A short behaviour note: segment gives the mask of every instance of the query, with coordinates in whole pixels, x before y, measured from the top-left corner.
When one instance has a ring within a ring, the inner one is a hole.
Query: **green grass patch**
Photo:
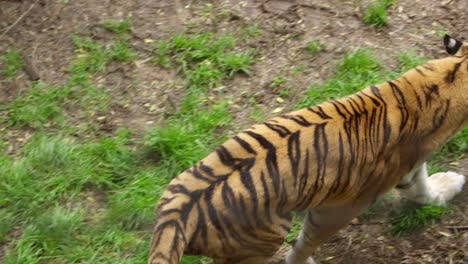
[[[446,35],[450,35],[450,32],[446,30],[442,29],[438,29],[440,30],[435,30],[434,33],[439,39],[443,39],[445,36]]]
[[[10,213],[8,209],[5,208],[1,208],[3,209],[0,209],[0,244],[5,242],[9,233],[12,231],[16,224],[15,218],[15,214],[11,212]]]
[[[8,157],[2,157],[0,165],[0,179],[2,183],[0,190],[0,207],[9,209],[9,211],[18,215],[18,219],[28,220],[42,210],[65,198],[65,201],[76,198],[81,191],[92,186],[99,190],[106,190],[120,183],[129,175],[136,172],[137,160],[134,154],[127,146],[129,140],[119,133],[119,135],[82,144],[73,143],[69,138],[51,137],[36,134],[21,150],[21,158],[14,160]]]
[[[160,197],[165,187],[168,183],[173,175],[169,175],[166,168],[161,166],[155,169],[146,170],[136,174],[132,174],[123,182],[122,187],[114,190],[109,197],[109,208],[106,213],[105,220],[109,224],[118,226],[126,230],[133,230],[148,227],[154,222],[154,208],[157,197]]]
[[[158,41],[155,47],[156,62],[161,65],[167,67],[174,65],[184,76],[187,81],[187,88],[206,91],[206,90],[220,84],[224,78],[230,77],[239,72],[250,74],[250,66],[253,62],[254,53],[252,49],[239,50],[236,39],[233,35],[229,34],[197,33],[179,33],[171,38]]]
[[[113,43],[111,47],[109,49],[109,56],[111,60],[115,60],[123,62],[129,62],[134,61],[137,55],[130,47],[126,41],[124,41],[120,40]]]
[[[318,40],[311,40],[307,42],[304,48],[304,51],[308,54],[312,55],[313,54],[319,53],[324,50],[325,46],[325,45]]]
[[[377,84],[386,80],[390,80],[395,78],[418,65],[422,64],[427,61],[425,58],[418,56],[412,51],[401,52],[398,56],[398,66],[394,69],[386,69],[381,66],[379,61],[371,49],[360,48],[344,56],[342,60],[338,62],[335,74],[330,78],[326,80],[320,85],[312,84],[304,97],[297,103],[297,107],[300,108],[320,103],[327,100],[336,99],[356,92],[372,84]]]
[[[65,209],[57,207],[44,212],[32,221],[33,222],[25,227],[21,236],[18,240],[14,242],[14,246],[11,250],[7,250],[5,258],[5,263],[40,263],[40,260],[52,259],[56,256],[63,254],[63,249],[72,244],[75,240],[75,236],[82,227],[82,214],[81,210]]]
[[[173,172],[176,173],[183,169],[191,166],[197,161],[207,155],[209,151],[226,139],[225,132],[217,133],[218,129],[229,124],[231,119],[226,103],[217,104],[209,109],[195,111],[191,103],[192,99],[189,99],[190,103],[184,106],[181,111],[170,118],[164,127],[158,127],[148,130],[145,142],[147,149],[157,155],[161,162],[172,164]]]
[[[14,79],[17,75],[18,70],[22,68],[24,66],[24,62],[19,52],[13,49],[11,49],[6,51],[6,53],[0,56],[0,76],[3,76],[5,79],[10,80]]]
[[[42,128],[45,126],[56,124],[63,124],[64,120],[63,105],[70,94],[71,90],[67,87],[48,86],[42,83],[38,83],[31,86],[23,92],[10,104],[6,106],[6,114],[2,121],[6,123],[9,126],[17,125],[21,127]]]
[[[303,215],[295,214],[293,216],[292,224],[289,232],[285,240],[285,242],[290,243],[298,236],[302,228],[304,220],[304,216]]]
[[[102,45],[93,41],[92,39],[75,36],[72,36],[72,39],[75,46],[77,55],[71,65],[69,72],[72,77],[72,82],[78,84],[82,84],[86,80],[93,74],[104,71],[106,65],[109,61],[107,53]]]
[[[254,24],[252,25],[248,25],[241,29],[242,38],[247,39],[254,38],[259,36],[262,34],[260,29],[259,29],[258,25]]]
[[[171,177],[165,176],[162,168],[157,170],[144,168],[140,161],[144,158],[132,149],[128,130],[119,129],[116,135],[79,143],[68,137],[42,135],[36,134],[21,148],[17,158],[0,155],[0,241],[7,242],[9,246],[4,259],[5,263],[140,263],[145,262],[149,240],[149,231],[140,234],[136,229],[147,228],[154,220],[153,211],[156,200]],[[86,193],[99,192],[107,197],[104,203],[91,200],[82,195]],[[20,228],[22,235],[17,239],[12,238],[14,228]]]
[[[393,3],[393,1],[391,0],[372,0],[368,5],[364,11],[363,17],[364,21],[364,23],[371,26],[380,27],[386,25],[387,21],[386,9],[390,7]]]
[[[394,235],[403,235],[420,229],[439,220],[450,211],[447,207],[431,205],[425,205],[417,208],[411,207],[404,208],[403,210],[396,215],[392,221],[392,224],[390,228],[390,232]]]
[[[130,29],[131,25],[129,19],[125,19],[120,21],[116,20],[107,20],[103,22],[102,21],[102,26],[106,29],[114,33],[118,34],[122,34],[130,32]]]
[[[71,63],[71,66],[69,70],[71,77],[70,83],[73,85],[90,85],[90,78],[100,72],[104,72],[107,64],[113,60],[120,61],[131,61],[136,58],[136,54],[130,47],[127,41],[123,39],[116,40],[111,44],[109,48],[105,48],[100,44],[89,38],[76,36],[72,36],[72,39],[75,46],[77,55]]]
[[[404,51],[398,54],[398,59],[399,63],[396,69],[394,69],[392,73],[399,75],[412,69],[419,65],[424,64],[427,60],[426,58],[419,56],[413,51],[409,50],[411,51]],[[395,78],[399,76],[397,76],[390,76],[386,78]]]
[[[278,75],[274,77],[273,77],[271,81],[271,86],[274,87],[280,87],[284,84],[285,84],[287,80],[286,79],[283,75]]]
[[[447,165],[449,160],[456,164],[459,159],[466,156],[468,152],[468,128],[466,127],[459,132],[436,152],[431,159],[428,165],[429,175],[438,172],[445,171],[448,169]]]
[[[301,108],[319,103],[327,100],[334,99],[347,95],[348,95],[360,90],[366,86],[376,83],[382,79],[382,73],[383,71],[377,59],[371,50],[365,49],[358,49],[351,53],[344,56],[344,59],[338,63],[336,73],[332,78],[325,80],[322,85],[312,84],[303,99],[299,100],[297,107]]]
[[[456,158],[457,156],[461,156],[467,153],[468,153],[468,127],[466,127],[463,129],[452,138],[448,143],[444,145],[438,153],[438,154],[443,156],[448,157]]]

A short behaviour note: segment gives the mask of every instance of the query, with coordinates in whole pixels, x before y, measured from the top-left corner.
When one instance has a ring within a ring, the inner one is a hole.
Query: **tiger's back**
[[[293,112],[253,126],[230,139],[205,158],[172,180],[158,203],[158,220],[152,242],[149,263],[179,263],[182,253],[211,256],[219,263],[262,263],[280,247],[289,230],[293,211],[316,211],[307,218],[312,225],[321,221],[319,212],[330,208],[346,210],[355,208],[342,219],[349,220],[379,196],[397,185],[405,175],[409,174],[422,164],[431,152],[467,123],[466,100],[454,98],[454,91],[440,91],[446,86],[466,87],[466,65],[463,73],[459,72],[462,83],[446,81],[448,65],[453,72],[453,64],[466,63],[466,55],[460,59],[449,61],[434,61],[409,72],[397,79],[380,85],[369,87],[353,95]],[[344,225],[346,221],[329,227],[324,223],[316,225],[325,231],[314,240],[321,241],[331,232]]]

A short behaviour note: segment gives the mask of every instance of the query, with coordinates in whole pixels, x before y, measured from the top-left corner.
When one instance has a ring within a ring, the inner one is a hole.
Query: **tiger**
[[[155,207],[157,216],[150,244],[148,264],[180,263],[183,254],[208,256],[215,263],[232,263],[251,264],[268,263],[270,258],[282,245],[290,229],[294,212],[304,212],[304,221],[300,232],[283,257],[286,264],[315,264],[312,254],[319,245],[357,216],[380,196],[395,188],[406,198],[421,204],[445,204],[461,191],[465,181],[465,176],[451,171],[436,173],[429,177],[426,162],[432,153],[468,124],[468,44],[447,35],[443,39],[447,57],[431,60],[408,71],[396,79],[367,87],[351,95],[274,117],[263,123],[254,125],[229,139],[200,161],[171,180]]]

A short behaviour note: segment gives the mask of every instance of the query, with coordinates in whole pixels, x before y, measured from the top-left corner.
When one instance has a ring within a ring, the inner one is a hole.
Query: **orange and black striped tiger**
[[[230,139],[205,158],[173,179],[167,187],[157,206],[157,220],[151,243],[148,263],[178,263],[183,254],[204,255],[213,258],[215,263],[264,263],[280,248],[291,226],[291,212],[296,211],[307,211],[302,230],[285,257],[285,263],[314,263],[311,255],[316,247],[355,217],[379,196],[397,186],[409,199],[422,203],[443,204],[460,191],[465,181],[465,176],[452,172],[437,173],[428,178],[425,162],[429,155],[468,123],[468,45],[446,35],[443,41],[450,57],[430,61],[411,70],[397,79],[378,85],[368,87],[352,95],[289,113],[253,126]]]

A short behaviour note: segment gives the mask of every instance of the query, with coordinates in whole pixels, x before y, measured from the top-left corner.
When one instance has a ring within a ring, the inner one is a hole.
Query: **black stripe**
[[[212,168],[208,166],[207,166],[202,162],[204,161],[200,161],[198,167],[199,165],[199,167],[203,172],[212,177],[215,177],[215,175]]]
[[[156,210],[157,212],[164,206],[168,204],[176,198],[178,196],[173,196],[169,198],[167,197],[162,197],[158,202],[158,204]]]
[[[429,64],[427,63],[420,66],[429,71],[434,71],[434,68]]]
[[[158,224],[155,230],[155,232],[160,234],[157,239],[156,243],[153,244],[158,245],[160,242],[161,236],[163,232],[164,229],[170,228],[174,228],[175,235],[173,238],[171,246],[170,254],[177,253],[177,260],[181,257],[179,252],[177,252],[177,249],[180,242],[184,243],[185,246],[187,242],[185,235],[185,234],[178,220],[168,220],[168,221]],[[182,237],[182,241],[179,241],[180,237]]]
[[[235,160],[229,151],[222,145],[221,145],[217,147],[215,151],[217,154],[220,160],[223,164],[224,165],[231,167],[235,165]]]
[[[298,210],[304,209],[306,208],[301,208],[301,202],[305,200],[306,196],[304,191],[307,185],[309,178],[309,164],[311,163],[309,159],[309,151],[310,150],[306,149],[306,153],[304,163],[305,161],[304,168],[304,169],[299,181],[299,187],[298,185],[297,193],[296,206]]]
[[[455,78],[455,76],[461,65],[463,61],[462,62],[456,63],[453,70],[448,72],[448,73],[445,78],[445,80],[447,83],[451,83],[454,82]]]
[[[433,125],[432,132],[436,130],[441,127],[446,118],[450,105],[450,101],[448,98],[442,105],[441,107],[437,108],[435,112],[434,113],[432,121]]]
[[[352,168],[354,164],[355,158],[355,148],[353,142],[353,134],[350,127],[348,122],[344,122],[344,130],[348,144],[349,158],[348,166],[346,172],[346,179],[340,192],[341,193],[343,193],[349,185],[350,183],[352,172]]]
[[[371,149],[374,155],[375,153],[375,144],[379,142],[375,142],[375,133],[376,119],[377,109],[373,108],[370,116],[368,120],[368,124],[367,128],[368,139],[371,145]]]
[[[244,216],[245,221],[246,221],[244,226],[248,226],[249,227],[253,226],[250,221],[250,219],[247,213],[248,212],[247,208],[247,204],[244,199],[244,197],[241,193],[239,196],[239,214]]]
[[[218,217],[216,208],[213,205],[211,201],[215,185],[210,185],[204,192],[204,200],[206,204],[207,208],[208,217],[210,218],[210,221],[217,230],[220,235],[225,236],[225,234]]]
[[[347,98],[347,99],[353,110],[355,114],[359,114],[362,113],[363,109],[361,107],[354,98],[350,97]]]
[[[279,194],[279,201],[276,207],[276,211],[277,215],[284,219],[288,219],[291,217],[289,208],[285,208],[288,203],[289,199],[288,200],[288,195],[286,187],[285,181],[284,178],[281,182],[281,191]]]
[[[253,149],[249,143],[237,136],[234,136],[233,139],[237,142],[249,153],[253,154],[257,154],[255,150]]]
[[[270,223],[272,223],[272,219],[270,211],[270,199],[269,192],[267,184],[265,180],[264,172],[262,170],[261,175],[261,179],[262,185],[264,192],[263,190],[264,210],[264,214]]]
[[[299,115],[283,115],[280,117],[286,119],[291,120],[300,125],[306,127],[308,127],[312,125],[313,124],[308,121],[303,116]]]
[[[372,86],[370,87],[372,92],[376,97],[380,99],[381,102],[384,102],[384,100],[377,86]]]
[[[364,94],[363,95],[370,99],[375,106],[380,106],[380,102],[371,96],[361,91],[360,90],[360,94]]]
[[[225,207],[226,210],[232,214],[233,214],[238,224],[242,226],[249,225],[249,220],[244,210],[241,209],[239,203],[240,200],[236,198],[236,197],[232,189],[228,184],[229,183],[225,182],[222,188],[222,196]]]
[[[198,179],[209,183],[213,183],[215,181],[212,179],[208,178],[201,174],[197,167],[197,165],[196,165],[190,170],[187,171],[192,174],[194,177]]]
[[[338,101],[332,101],[335,103],[339,105],[347,112],[349,116],[352,116],[352,114],[344,104],[337,100]]]
[[[335,102],[336,101],[330,101],[330,102],[334,107],[338,114],[344,119],[346,119],[347,118],[345,114],[341,111]]]
[[[397,85],[390,81],[387,83],[391,86],[393,94],[398,103],[400,111],[401,116],[400,129],[399,127],[400,132],[402,132],[409,119],[409,113],[404,94],[402,93],[400,89]]]
[[[324,183],[324,179],[326,174],[327,165],[326,164],[328,152],[328,141],[327,136],[325,130],[326,123],[315,126],[313,146],[316,156],[316,161],[317,171],[315,184],[314,191],[323,188]]]
[[[299,135],[300,137],[300,130],[290,135],[289,139],[288,137],[288,156],[291,164],[291,168],[293,176],[294,181],[293,182],[293,186],[296,187],[298,175],[299,165],[301,159],[300,148]]]
[[[246,189],[247,189],[251,196],[251,200],[253,208],[252,209],[253,217],[257,224],[257,227],[261,225],[260,223],[260,219],[261,219],[258,215],[258,197],[256,189],[251,177],[251,175],[248,170],[246,171],[242,171],[240,174],[240,178],[242,183]]]
[[[171,184],[165,189],[168,191],[174,194],[178,193],[182,193],[187,195],[191,195],[191,193],[184,185],[180,184]]]
[[[322,107],[320,106],[316,106],[312,107],[307,107],[307,111],[308,110],[318,115],[320,118],[325,119],[331,119],[331,117],[325,113]],[[319,109],[317,110],[313,109],[315,108]]]
[[[431,85],[423,86],[421,90],[422,90],[424,94],[426,108],[427,107],[431,106],[432,100],[435,96],[437,101],[438,99],[439,93],[439,89],[438,85],[434,84]]]
[[[339,158],[338,165],[337,176],[333,186],[331,189],[334,192],[336,192],[340,185],[344,167],[344,148],[342,134],[340,131],[339,136],[339,153],[338,151]]]
[[[425,73],[423,72],[417,67],[413,68],[421,75],[425,77],[427,75],[423,74]]]
[[[420,98],[416,91],[417,90],[413,90],[414,95],[417,101],[418,107],[420,109],[422,109],[422,103]]]
[[[271,124],[267,122],[264,122],[265,125],[269,128],[277,133],[280,137],[284,137],[290,134],[292,133],[285,127],[281,125],[275,124]]]
[[[200,205],[197,205],[198,216],[197,220],[197,224],[195,228],[195,230],[189,242],[189,249],[190,248],[194,248],[190,246],[190,245],[194,245],[197,238],[200,237],[204,246],[206,247],[208,243],[207,228],[204,213]]]
[[[276,153],[276,149],[275,146],[262,136],[254,132],[250,131],[248,131],[244,132],[256,140],[263,148],[267,150],[267,154],[266,156],[265,163],[275,191],[275,193],[278,193],[279,189],[280,182],[279,181],[279,172]]]

